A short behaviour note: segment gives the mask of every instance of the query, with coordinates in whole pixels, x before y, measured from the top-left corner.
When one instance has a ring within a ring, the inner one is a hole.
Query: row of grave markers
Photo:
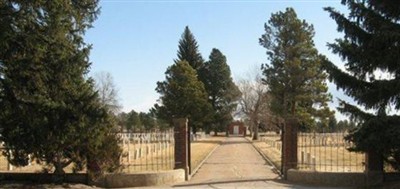
[[[316,169],[316,160],[315,156],[313,156],[308,152],[301,151],[300,162],[298,162],[302,164],[308,165],[310,169],[315,171]],[[274,148],[280,152],[281,152],[282,148],[282,143],[279,141],[269,139],[265,138],[262,138],[260,139],[268,145]]]
[[[130,143],[129,140],[125,140],[123,144],[123,147],[127,146],[128,150],[127,151],[127,161],[128,163],[131,162],[133,156],[134,161],[135,160],[141,158],[147,155],[150,155],[150,153],[156,153],[169,148],[171,147],[170,141],[166,141],[154,143],[147,143],[135,144],[133,148],[134,149],[130,149],[132,148]]]
[[[174,161],[173,151],[175,143],[174,132],[171,128],[171,130],[157,132],[143,133],[118,133],[121,137],[121,142],[123,150],[123,154],[121,157],[121,163],[125,165],[128,172],[133,171],[159,170],[163,170],[164,168],[171,169],[173,168],[172,162]],[[131,167],[135,167],[132,170]]]
[[[272,139],[264,138],[265,137],[261,138],[261,142],[262,141],[269,145],[270,146],[271,146],[277,150],[280,151],[282,150],[282,143],[281,141],[277,141]]]

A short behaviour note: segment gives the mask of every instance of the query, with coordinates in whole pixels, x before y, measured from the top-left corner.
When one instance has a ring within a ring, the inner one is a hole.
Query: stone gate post
[[[282,135],[283,135],[283,139],[282,144],[283,142],[282,151],[282,169],[284,176],[285,179],[287,179],[287,172],[289,169],[293,169],[297,168],[297,154],[298,128],[298,124],[297,119],[293,118],[289,118],[285,120],[285,122]]]
[[[174,156],[175,154],[175,164],[174,169],[184,169],[185,173],[185,180],[189,180],[189,165],[188,136],[188,119],[184,118],[175,118],[177,119],[173,119],[174,129],[175,149]]]

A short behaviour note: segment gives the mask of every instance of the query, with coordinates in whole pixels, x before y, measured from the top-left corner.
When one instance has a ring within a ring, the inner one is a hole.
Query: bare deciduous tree
[[[121,109],[122,108],[118,100],[118,91],[114,83],[114,81],[112,75],[108,72],[103,71],[101,72],[95,73],[94,77],[96,90],[97,90],[99,95],[100,101],[103,105],[107,107],[108,110],[115,114],[117,114]]]
[[[242,94],[239,105],[239,109],[242,114],[249,120],[250,124],[250,129],[253,133],[253,140],[258,140],[258,129],[260,124],[262,123],[268,127],[272,127],[271,120],[271,116],[269,112],[269,108],[268,87],[264,84],[263,84],[261,76],[260,71],[256,66],[247,73],[245,78],[239,79],[238,84],[239,89]]]

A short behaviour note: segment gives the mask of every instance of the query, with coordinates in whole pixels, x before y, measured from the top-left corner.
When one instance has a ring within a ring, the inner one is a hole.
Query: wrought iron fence
[[[174,133],[173,129],[168,129],[170,130],[160,131],[145,132],[135,133],[127,132],[123,133],[119,133],[121,137],[122,145],[123,152],[121,158],[121,163],[123,167],[122,172],[138,172],[155,171],[168,170],[173,169],[174,165]]]
[[[365,153],[359,153],[351,152],[347,149],[353,145],[344,139],[345,133],[298,133],[298,145],[297,143],[298,160],[297,167],[301,170],[309,170],[323,172],[363,172],[365,169]],[[261,135],[261,141],[265,142],[265,147],[262,148],[264,152],[277,167],[281,167],[282,146],[281,135],[279,134],[269,133]]]
[[[120,146],[124,150],[120,159],[122,166],[122,172],[139,172],[154,171],[169,170],[174,168],[174,147],[175,143],[174,138],[174,133],[173,129],[168,129],[163,131],[141,132],[123,132],[118,134],[121,138],[121,142]],[[45,166],[37,163],[33,159],[29,161],[29,165],[21,167],[17,167],[12,165],[8,162],[6,157],[0,154],[0,172],[41,172]],[[68,173],[72,172],[72,165],[71,165],[64,169]],[[0,144],[0,151],[5,150],[3,144]]]
[[[298,168],[301,169],[326,172],[363,172],[365,169],[365,154],[360,153],[351,152],[347,149],[353,145],[344,139],[345,133],[298,133]]]

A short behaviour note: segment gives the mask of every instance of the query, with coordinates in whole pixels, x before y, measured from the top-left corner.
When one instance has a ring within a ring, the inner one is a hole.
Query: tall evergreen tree
[[[321,68],[320,63],[321,59],[316,49],[315,49],[313,40],[314,32],[313,26],[302,20],[298,19],[295,11],[291,8],[287,8],[285,12],[279,12],[271,15],[270,20],[265,25],[265,32],[260,39],[260,44],[267,49],[267,54],[270,61],[270,65],[263,65],[263,73],[265,77],[265,84],[270,88],[271,105],[271,109],[275,114],[284,118],[288,116],[295,116],[304,128],[309,129],[315,126],[315,118],[326,123],[329,117],[332,113],[329,109],[327,103],[332,98],[327,92],[328,88],[325,82],[326,75]]]
[[[199,73],[200,79],[204,84],[207,93],[209,97],[209,101],[212,106],[213,110],[213,118],[211,121],[214,126],[216,130],[222,130],[233,120],[232,113],[236,108],[239,99],[241,94],[238,88],[234,82],[231,76],[231,72],[229,67],[226,62],[226,58],[219,50],[214,48],[211,53],[209,57],[209,61],[205,63],[203,68],[200,69]]]
[[[49,1],[32,1],[0,0],[0,83],[2,94],[0,98],[0,124],[0,139],[5,145],[6,149],[3,153],[12,164],[20,166],[28,165],[29,155],[39,162],[54,167],[56,173],[64,173],[63,168],[74,162],[77,170],[81,169],[87,163],[89,170],[100,171],[97,169],[113,169],[119,162],[120,149],[118,147],[116,135],[110,134],[113,124],[113,118],[108,114],[109,110],[101,106],[98,96],[94,89],[93,80],[86,77],[90,65],[88,58],[90,47],[84,43],[82,35],[95,19],[98,13],[98,0],[72,1],[59,0]]]
[[[158,82],[156,90],[161,95],[160,99],[161,105],[155,107],[158,115],[166,120],[170,120],[175,117],[185,117],[189,119],[189,126],[195,133],[198,128],[202,127],[204,122],[208,119],[210,110],[211,108],[207,100],[207,94],[204,87],[204,84],[198,80],[196,72],[186,61],[179,61],[168,68],[166,72],[166,80],[162,82]]]
[[[191,67],[197,71],[203,66],[204,62],[204,61],[198,49],[198,45],[196,40],[194,36],[190,30],[188,26],[186,26],[184,31],[179,42],[178,51],[177,53],[178,59],[175,60],[175,64],[176,63],[180,61],[187,61]]]
[[[332,51],[340,56],[346,62],[345,67],[346,71],[342,70],[327,60],[323,63],[330,75],[330,79],[335,82],[338,88],[343,89],[345,94],[353,98],[357,105],[351,104],[341,100],[338,110],[346,114],[359,121],[359,127],[346,138],[356,144],[354,150],[359,151],[376,153],[384,156],[386,160],[392,164],[396,169],[400,170],[400,142],[399,138],[400,134],[400,117],[397,115],[389,115],[390,110],[398,111],[400,108],[400,45],[400,7],[397,1],[360,0],[343,0],[342,4],[347,6],[350,14],[346,16],[332,8],[324,8],[336,22],[338,26],[338,31],[342,32],[346,35],[341,39],[337,39],[335,43],[328,44]],[[380,78],[380,74],[387,77]]]

